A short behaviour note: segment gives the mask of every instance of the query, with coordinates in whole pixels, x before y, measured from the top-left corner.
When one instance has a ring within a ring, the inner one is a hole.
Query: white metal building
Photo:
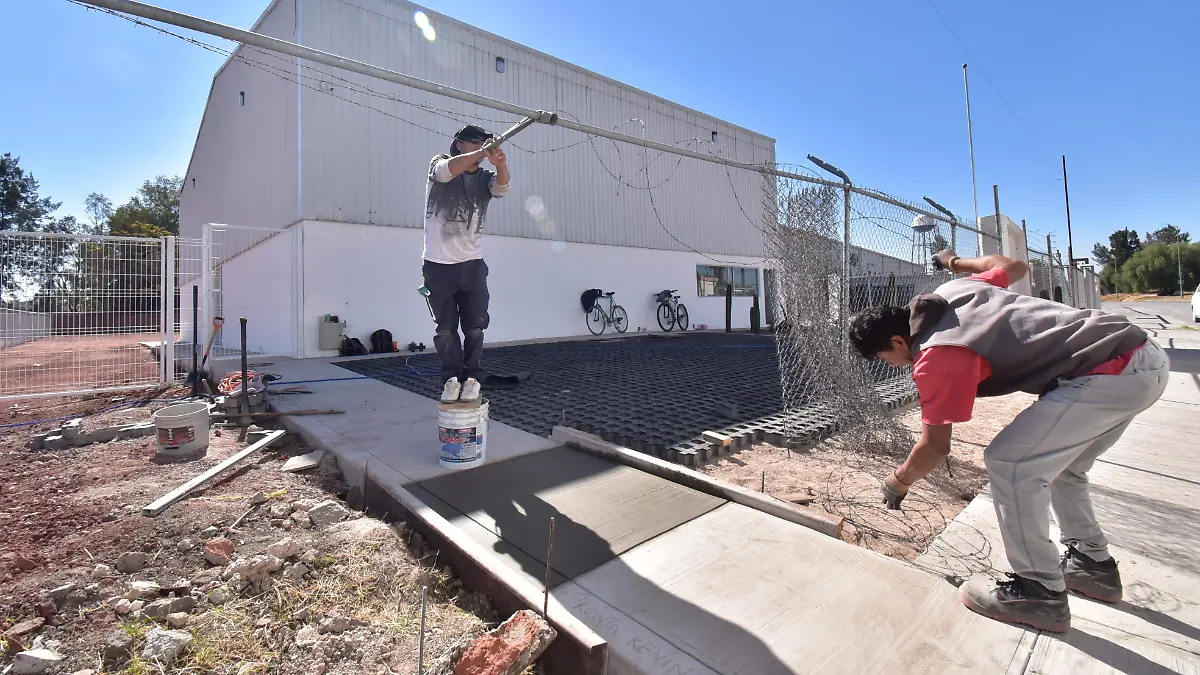
[[[328,313],[348,322],[347,333],[364,340],[376,328],[387,328],[402,346],[413,340],[431,346],[433,323],[419,294],[425,178],[431,156],[449,150],[451,134],[468,121],[498,133],[518,121],[509,114],[245,46],[216,73],[180,198],[181,238],[200,239],[206,223],[288,230],[236,255],[215,253],[216,304],[235,327],[238,315],[249,318],[249,344],[254,351],[308,357],[334,354],[318,349],[318,320]],[[761,175],[585,136],[562,128],[534,124],[506,145],[513,190],[489,208],[483,244],[492,298],[489,342],[587,334],[578,295],[593,286],[614,292],[629,314],[631,329],[657,330],[653,293],[678,288],[695,326],[724,327],[724,296],[699,296],[711,287],[712,267],[751,268],[729,271],[740,293],[762,293]],[[556,111],[586,123],[747,162],[774,162],[774,140],[662,99],[443,16],[397,0],[276,0],[256,23],[256,31],[529,108]],[[748,327],[752,297],[735,297],[734,326]],[[413,17],[422,10],[437,33],[431,41]],[[232,347],[237,337],[226,328],[224,343]]]

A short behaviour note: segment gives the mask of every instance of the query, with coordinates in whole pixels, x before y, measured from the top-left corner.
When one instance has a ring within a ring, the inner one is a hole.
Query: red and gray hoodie
[[[933,346],[956,346],[968,348],[983,357],[991,367],[992,374],[978,385],[978,397],[997,396],[1019,391],[1041,395],[1055,388],[1058,380],[1082,376],[1108,361],[1131,351],[1147,341],[1147,333],[1121,316],[1096,310],[1075,309],[1049,300],[1019,294],[983,281],[964,278],[942,284],[933,293],[916,296],[910,304],[911,355]]]

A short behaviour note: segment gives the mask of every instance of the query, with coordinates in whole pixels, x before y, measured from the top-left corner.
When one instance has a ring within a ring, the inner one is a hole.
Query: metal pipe
[[[555,517],[551,516],[550,521],[547,555],[545,579],[544,592],[543,615],[543,619],[548,620],[548,602],[551,578],[552,570],[552,560],[555,526]]]
[[[1076,285],[1074,275],[1070,270],[1074,269],[1075,261],[1073,253],[1073,245],[1072,230],[1069,203],[1069,193],[1067,181],[1067,174],[1065,153],[1062,157],[1063,177],[1067,224],[1068,242],[1068,264],[1070,268],[1068,272],[1069,278],[1069,287],[1071,291],[1073,307],[1078,305]]]
[[[972,189],[975,221],[975,225],[979,226],[979,217],[977,197],[975,163],[973,147],[973,133],[970,108],[969,89],[967,72],[968,64],[963,63],[964,90],[965,94],[970,154],[970,161],[972,181]],[[983,242],[982,233],[979,233],[979,249],[982,256],[983,251]]]
[[[842,183],[773,168],[767,165],[741,162],[657,142],[561,118],[557,113],[530,109],[406,75],[401,73],[276,38],[130,0],[71,0],[78,3],[125,13],[281,53],[490,108],[533,119],[538,123],[553,125],[591,135],[707,162],[830,187],[845,187]],[[932,217],[941,222],[950,222],[940,214],[857,188],[851,190]]]
[[[418,675],[424,675],[424,671],[423,667],[426,625],[427,586],[423,585],[421,591],[420,624],[420,630],[418,652],[418,666],[417,671]]]
[[[996,233],[999,250],[998,252],[1000,255],[1004,255],[1003,243],[1003,228],[1001,223],[998,190],[998,186],[994,184],[993,187],[994,200]]]

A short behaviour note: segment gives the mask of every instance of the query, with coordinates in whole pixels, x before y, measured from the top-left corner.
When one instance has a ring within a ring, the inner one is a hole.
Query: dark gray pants
[[[469,377],[482,381],[483,334],[490,321],[488,310],[490,297],[487,285],[488,268],[483,259],[455,264],[441,264],[424,260],[423,269],[424,285],[430,291],[429,300],[437,324],[433,342],[440,361],[441,382],[457,377],[461,382]],[[461,340],[457,330],[461,322],[463,336]]]

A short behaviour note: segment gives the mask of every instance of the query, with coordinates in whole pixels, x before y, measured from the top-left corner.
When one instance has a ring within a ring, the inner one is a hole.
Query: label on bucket
[[[158,443],[164,447],[177,447],[192,442],[195,438],[195,430],[194,426],[188,426],[176,428],[158,428]]]
[[[483,442],[483,437],[478,426],[467,428],[452,428],[440,427],[439,432],[439,438],[442,447],[441,454],[441,461],[449,463],[469,463],[478,460],[479,448]]]

